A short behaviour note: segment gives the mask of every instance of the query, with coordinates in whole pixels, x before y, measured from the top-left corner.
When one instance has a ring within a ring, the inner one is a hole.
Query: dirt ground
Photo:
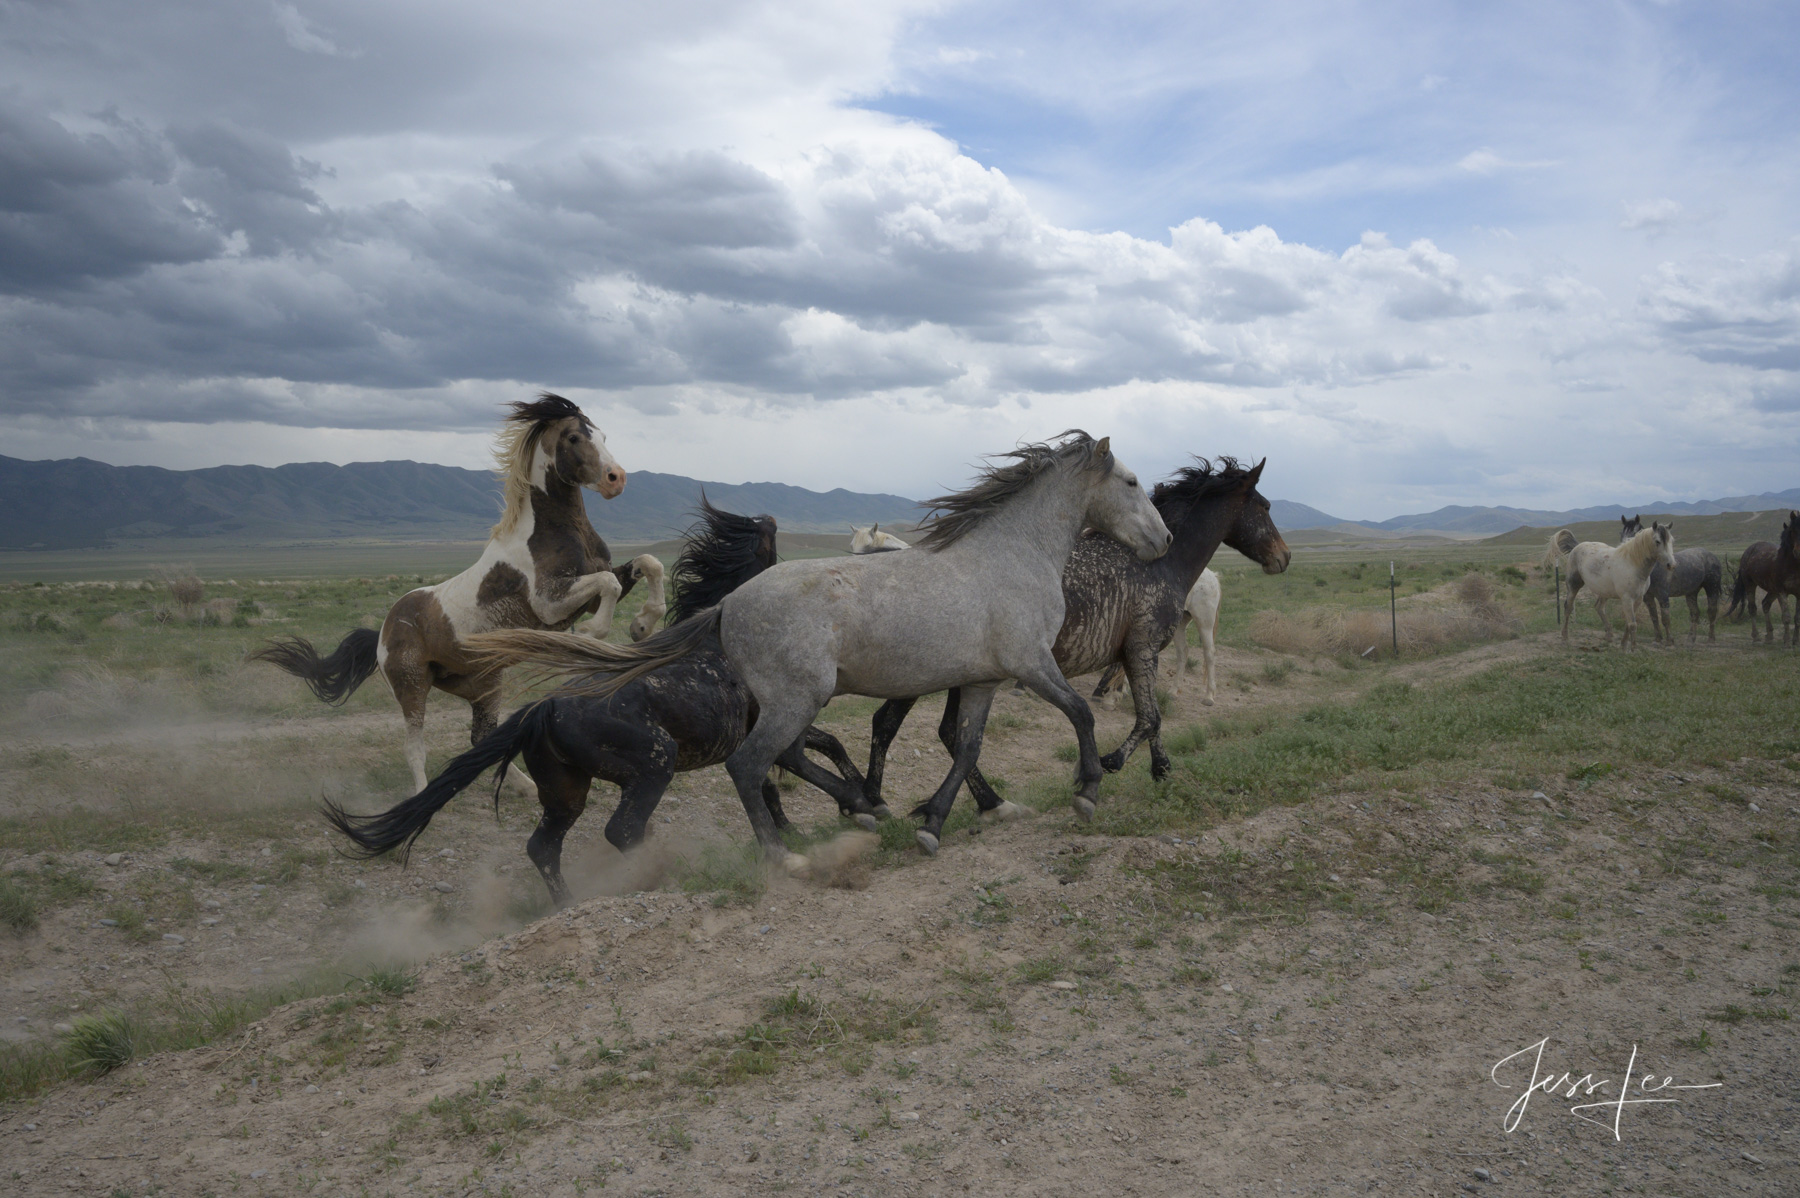
[[[881,864],[855,833],[818,852],[840,862],[821,883],[775,879],[749,903],[676,886],[677,861],[743,838],[743,817],[719,769],[682,777],[641,856],[622,861],[598,837],[609,795],[571,837],[570,880],[590,896],[569,910],[530,920],[540,887],[521,851],[533,812],[509,800],[498,831],[481,795],[465,795],[434,825],[409,868],[336,858],[318,822],[295,809],[280,835],[189,837],[119,854],[49,854],[94,887],[24,937],[0,937],[0,992],[11,1038],[43,1036],[69,1016],[175,987],[229,994],[338,962],[418,961],[411,985],[358,986],[283,1006],[227,1041],[147,1058],[0,1113],[0,1194],[877,1194],[1798,1193],[1795,1031],[1784,1004],[1800,971],[1800,923],[1752,850],[1800,825],[1800,787],[1753,782],[1728,770],[1626,775],[1524,795],[1470,782],[1427,794],[1328,794],[1191,836],[1103,837],[1058,810],[948,838],[940,855]],[[983,766],[1016,786],[1066,771],[1053,750],[1073,738],[1051,708],[1010,692],[999,699]],[[1261,659],[1225,651],[1219,710],[1292,703],[1346,684],[1328,662],[1278,688],[1242,684]],[[210,730],[220,760],[275,737],[375,744],[384,729],[322,720]],[[930,704],[898,741],[889,794],[916,800],[942,773]],[[1528,637],[1407,667],[1424,681],[1559,648]],[[74,745],[74,775],[93,781],[146,765],[114,744]],[[1532,1054],[1496,1064],[1543,1041],[1536,1075],[1609,1081],[1591,1094],[1533,1093],[1514,1126],[1508,1116],[1534,1075]],[[167,901],[130,936],[99,921],[132,895],[152,906]],[[455,748],[459,717],[445,705],[431,727],[435,747]],[[1174,728],[1202,712],[1192,680],[1167,719]],[[3,797],[15,814],[60,800],[12,788]],[[1123,734],[1129,714],[1100,711],[1102,748]],[[828,801],[798,789],[788,809],[821,819]],[[1615,1098],[1629,1066],[1632,1106],[1570,1109]],[[835,719],[847,732],[874,706],[845,703]],[[0,870],[43,870],[45,853],[0,862]],[[1455,897],[1413,903],[1420,877]],[[1748,802],[1722,803],[1705,787],[1728,784]]]

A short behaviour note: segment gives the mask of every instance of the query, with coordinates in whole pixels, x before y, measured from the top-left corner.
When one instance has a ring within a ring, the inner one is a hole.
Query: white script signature
[[[1513,1089],[1499,1077],[1502,1068],[1518,1060],[1518,1069],[1523,1069],[1522,1057],[1531,1057],[1531,1077],[1520,1096],[1508,1111],[1502,1129],[1509,1135],[1518,1127],[1535,1093],[1552,1094],[1561,1091],[1564,1098],[1587,1097],[1609,1090],[1615,1083],[1609,1078],[1596,1079],[1591,1072],[1575,1079],[1568,1071],[1559,1076],[1542,1071],[1542,1058],[1548,1041],[1547,1037],[1499,1060],[1490,1071],[1490,1079],[1502,1088]],[[1632,1079],[1638,1049],[1634,1042],[1622,1083],[1614,1098],[1571,1106],[1568,1113],[1578,1119],[1611,1129],[1616,1140],[1620,1140],[1620,1124],[1626,1106],[1677,1103],[1680,1099],[1673,1097],[1632,1097]],[[1676,1085],[1672,1077],[1664,1076],[1659,1083],[1652,1072],[1641,1077],[1637,1081],[1639,1095],[1654,1095],[1669,1091],[1702,1090],[1721,1087],[1722,1083]],[[1603,1112],[1611,1109],[1610,1118],[1589,1112]]]

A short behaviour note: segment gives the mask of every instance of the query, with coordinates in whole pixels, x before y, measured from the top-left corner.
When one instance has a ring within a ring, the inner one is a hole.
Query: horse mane
[[[774,545],[775,519],[767,515],[752,517],[726,512],[712,506],[703,491],[694,524],[684,533],[684,545],[674,565],[672,579],[676,593],[667,616],[667,623],[672,626],[719,602],[745,582],[775,564]]]
[[[1251,471],[1232,457],[1221,455],[1214,463],[1196,455],[1193,465],[1180,467],[1173,477],[1156,485],[1150,497],[1171,533],[1203,500],[1236,487]]]
[[[990,456],[987,464],[982,467],[974,484],[965,490],[931,499],[922,504],[929,510],[916,547],[929,551],[939,551],[953,544],[997,512],[1041,474],[1064,465],[1083,470],[1096,466],[1099,443],[1083,430],[1072,429],[1059,434],[1049,442],[1026,443],[1013,450]]]
[[[1616,554],[1633,566],[1640,566],[1656,554],[1656,530],[1654,526],[1643,529],[1617,547]]]
[[[491,530],[490,537],[502,536],[513,531],[530,502],[531,468],[536,448],[546,428],[558,421],[572,417],[580,420],[583,428],[591,430],[593,425],[577,405],[564,397],[545,391],[534,401],[514,401],[497,438],[493,453],[496,474],[503,486],[503,511],[499,521]]]

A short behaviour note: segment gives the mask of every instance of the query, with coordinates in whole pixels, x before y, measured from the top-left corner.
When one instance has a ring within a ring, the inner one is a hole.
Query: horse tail
[[[553,701],[547,700],[522,707],[470,749],[453,760],[424,789],[385,812],[367,816],[352,815],[328,799],[322,804],[326,820],[352,842],[351,856],[369,859],[399,848],[403,863],[413,842],[422,834],[435,814],[490,767],[498,765],[497,786],[513,758],[537,744],[547,734]]]
[[[1739,566],[1734,572],[1734,578],[1732,584],[1730,603],[1724,615],[1728,619],[1732,617],[1747,600],[1748,582],[1742,570],[1741,560]]]
[[[1547,570],[1562,564],[1578,543],[1573,533],[1567,529],[1561,529],[1548,540],[1540,566]]]
[[[249,660],[266,661],[301,679],[320,700],[333,705],[340,705],[377,669],[380,634],[374,629],[359,628],[350,632],[330,655],[321,657],[310,642],[297,636],[278,639],[249,655]]]
[[[523,630],[501,630],[464,637],[462,644],[483,667],[495,670],[522,663],[536,667],[541,679],[563,679],[560,693],[606,699],[630,683],[685,656],[719,634],[720,610],[716,605],[632,645],[617,645],[576,634]]]

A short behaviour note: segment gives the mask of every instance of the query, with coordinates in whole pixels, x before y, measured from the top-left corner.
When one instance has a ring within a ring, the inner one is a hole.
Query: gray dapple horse
[[[1653,568],[1644,599],[1658,640],[1674,641],[1670,610],[1671,597],[1686,598],[1690,617],[1689,644],[1696,643],[1699,616],[1698,593],[1704,589],[1708,598],[1709,641],[1716,641],[1716,622],[1723,589],[1723,567],[1716,555],[1704,548],[1689,548],[1675,552],[1675,567],[1671,571],[1659,563]],[[1628,518],[1621,516],[1621,545],[1643,530],[1640,514]]]
[[[1113,536],[1147,562],[1167,552],[1172,536],[1136,476],[1114,458],[1109,443],[1073,429],[1051,444],[1029,444],[999,457],[970,489],[935,500],[927,532],[913,551],[786,562],[746,583],[714,609],[629,647],[548,633],[496,632],[479,637],[482,646],[575,675],[607,666],[619,672],[577,684],[588,693],[606,694],[697,649],[714,634],[756,699],[760,714],[748,738],[726,765],[764,852],[802,869],[805,860],[787,852],[761,793],[761,783],[778,756],[798,739],[832,695],[846,693],[901,699],[962,686],[953,765],[928,804],[919,844],[934,851],[952,801],[977,759],[994,690],[1015,677],[1070,718],[1080,747],[1074,808],[1083,820],[1092,816],[1102,774],[1090,708],[1057,667],[1052,647],[1065,618],[1061,573],[1085,528]]]

